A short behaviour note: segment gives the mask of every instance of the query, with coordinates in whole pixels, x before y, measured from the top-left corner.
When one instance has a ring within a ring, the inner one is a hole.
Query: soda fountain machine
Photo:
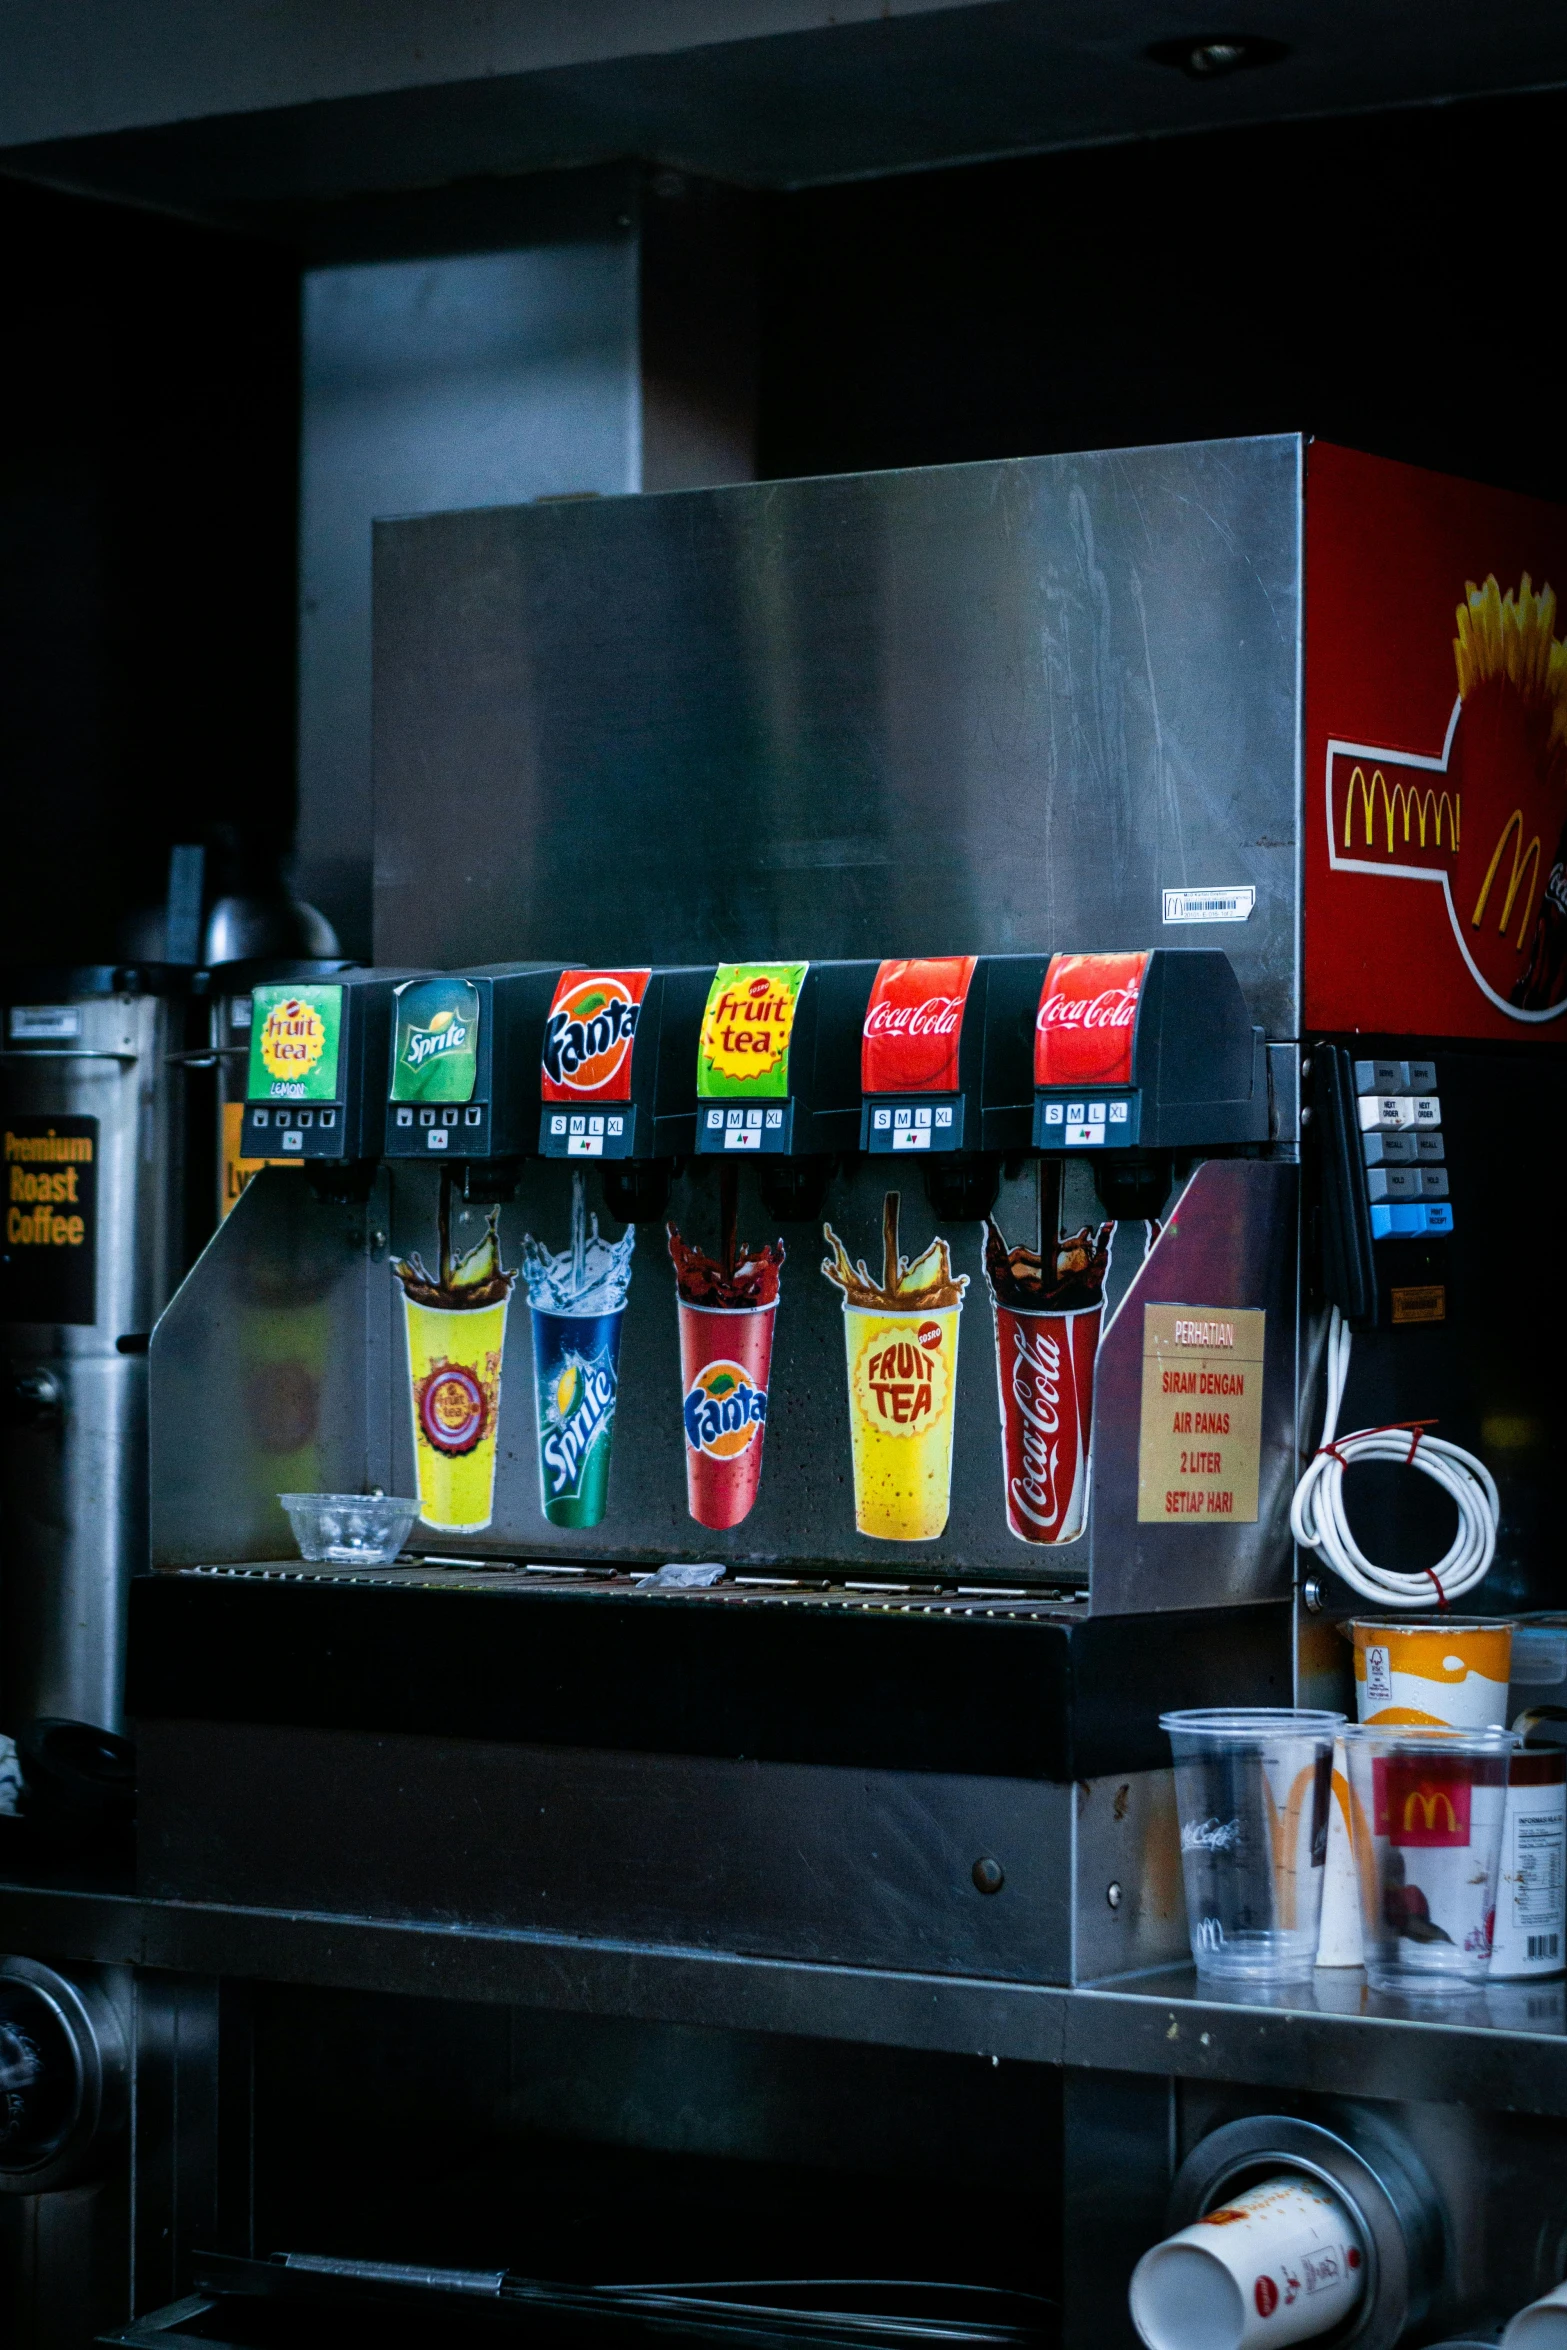
[[[1560,1156],[1567,663],[1549,582],[1567,578],[1567,520],[1557,510],[1284,436],[409,520],[377,528],[377,971],[257,1005],[243,1147],[316,1170],[258,1176],[159,1323],[152,1345],[153,1568],[131,1594],[141,1900],[150,1916],[335,1918],[810,1977],[1059,2000],[1062,2340],[1131,2342],[1131,2272],[1165,2235],[1282,2175],[1319,2182],[1343,2340],[1390,2346],[1506,2315],[1560,2278],[1557,2121],[1510,2118],[1456,2031],[1386,2042],[1360,1978],[1324,1974],[1232,2080],[1224,2009],[1193,1990],[1162,1709],[1348,1700],[1346,1620],[1364,1604],[1555,1608],[1549,1452],[1563,1381],[1551,1332],[1561,1278],[1535,1185]],[[297,1556],[281,1492],[402,1500],[398,1555]],[[436,847],[430,775],[459,775],[468,856]],[[1070,2054],[1112,1992],[1139,2053]]]

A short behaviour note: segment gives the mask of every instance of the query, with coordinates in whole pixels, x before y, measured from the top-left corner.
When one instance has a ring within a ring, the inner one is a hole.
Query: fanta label
[[[720,1460],[734,1459],[745,1453],[757,1439],[766,1419],[767,1391],[754,1387],[744,1367],[728,1359],[708,1363],[696,1375],[684,1401],[684,1422],[687,1441],[692,1450]]]
[[[641,1007],[651,973],[646,969],[612,972],[565,971],[556,987],[544,1034],[540,1097],[547,1101],[625,1101],[630,1098],[633,1048]]]

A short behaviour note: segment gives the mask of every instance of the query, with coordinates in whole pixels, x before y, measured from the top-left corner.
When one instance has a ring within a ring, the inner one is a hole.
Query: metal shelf
[[[358,1989],[818,2038],[1031,2063],[1359,2097],[1438,2100],[1482,2109],[1567,2117],[1567,2003],[1561,1983],[1498,1986],[1460,2009],[1417,2013],[1368,1990],[1358,1972],[1328,1972],[1265,2003],[1198,1994],[1195,1975],[1184,1969],[1069,1988],[783,1961],[665,1946],[138,1899],[130,1895],[0,1883],[0,1949],[67,1962],[95,1962],[283,1984]]]

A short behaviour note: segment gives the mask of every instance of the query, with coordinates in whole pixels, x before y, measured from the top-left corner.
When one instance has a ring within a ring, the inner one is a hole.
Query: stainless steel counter
[[[0,1948],[65,1961],[125,1964],[183,1974],[376,1991],[991,2057],[1018,2062],[1359,2098],[1435,2099],[1483,2110],[1567,2116],[1567,1985],[1498,1985],[1473,2002],[1420,2012],[1369,1990],[1359,1972],[1320,1971],[1312,1981],[1260,2001],[1200,1992],[1190,1969],[1119,1978],[1075,1989],[777,1961],[631,1942],[393,1924],[361,1918],[144,1900],[125,1894],[0,1883]]]

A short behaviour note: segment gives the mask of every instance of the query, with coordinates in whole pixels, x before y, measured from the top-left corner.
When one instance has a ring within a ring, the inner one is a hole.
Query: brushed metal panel
[[[804,1959],[1044,1982],[1070,1979],[1071,1788],[1048,1783],[279,1728],[267,1724],[139,1723],[139,1879],[150,1896],[564,1934]],[[991,1896],[978,1892],[971,1871],[982,1855],[1000,1860],[1006,1883]]]
[[[382,523],[376,529],[376,959],[438,966],[522,956],[592,961],[1223,945],[1271,1036],[1296,1034],[1301,441],[1280,436],[473,512]],[[1164,928],[1162,890],[1237,883],[1258,892],[1249,921]]]
[[[291,1531],[277,1501],[278,1492],[388,1490],[384,1363],[389,1346],[386,1279],[372,1282],[366,1231],[385,1224],[384,1177],[363,1208],[326,1207],[315,1199],[300,1171],[267,1169],[250,1183],[156,1326],[150,1350],[151,1557],[160,1566],[191,1564],[206,1558],[262,1559],[295,1553]]]

